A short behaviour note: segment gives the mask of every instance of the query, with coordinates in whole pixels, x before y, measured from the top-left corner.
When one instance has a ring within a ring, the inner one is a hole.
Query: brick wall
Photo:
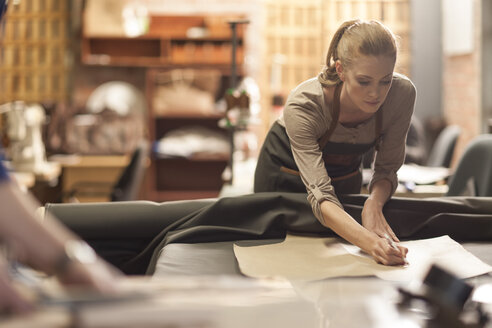
[[[481,133],[481,119],[482,115],[481,110],[481,54],[481,0],[473,0],[474,6],[474,47],[472,53],[452,56],[443,55],[443,114],[445,119],[448,124],[457,124],[463,129],[456,148],[452,165],[454,166],[461,155],[468,142],[476,136]]]

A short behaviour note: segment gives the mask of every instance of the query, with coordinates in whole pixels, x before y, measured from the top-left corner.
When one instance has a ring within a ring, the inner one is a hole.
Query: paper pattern
[[[359,276],[376,276],[385,280],[406,282],[416,279],[422,279],[432,264],[437,264],[460,278],[467,278],[487,273],[492,271],[492,267],[482,261],[466,250],[458,243],[448,236],[444,236],[428,239],[402,242],[401,244],[409,249],[407,257],[409,266],[386,266],[376,263],[371,257],[364,253],[357,247],[337,238],[323,238],[287,235],[286,239],[279,243],[256,246],[250,246],[243,242],[239,242],[234,245],[234,252],[239,264],[240,269],[244,275],[258,278],[273,277],[281,277],[289,279],[310,280],[318,280],[327,278]]]

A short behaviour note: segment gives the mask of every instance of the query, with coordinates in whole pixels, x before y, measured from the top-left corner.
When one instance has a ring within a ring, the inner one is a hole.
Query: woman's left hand
[[[362,225],[368,230],[373,232],[383,239],[386,235],[396,242],[399,242],[399,240],[387,222],[383,214],[382,209],[382,204],[379,204],[375,199],[368,198],[365,203],[362,212]]]

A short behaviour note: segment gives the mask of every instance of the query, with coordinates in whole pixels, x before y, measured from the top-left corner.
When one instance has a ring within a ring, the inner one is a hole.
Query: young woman
[[[399,241],[383,215],[382,209],[397,187],[397,171],[405,158],[405,140],[413,111],[416,94],[415,87],[408,78],[394,72],[397,53],[396,39],[392,32],[380,22],[354,20],[343,23],[336,32],[329,47],[325,67],[318,77],[305,81],[293,90],[287,100],[283,115],[270,129],[260,153],[255,175],[255,192],[273,191],[306,192],[314,213],[321,223],[371,255],[376,261],[388,265],[404,264],[407,249],[392,243]],[[336,195],[360,193],[362,180],[361,167],[362,155],[373,148],[376,149],[374,172],[369,187],[370,195],[364,205],[362,216],[362,226],[346,213]]]

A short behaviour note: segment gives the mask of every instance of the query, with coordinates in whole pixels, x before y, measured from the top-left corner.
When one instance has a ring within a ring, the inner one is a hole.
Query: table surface
[[[281,327],[286,328],[309,327],[423,327],[415,324],[418,320],[400,312],[395,305],[400,298],[398,287],[410,288],[411,285],[385,281],[372,277],[338,278],[315,281],[288,281],[280,279],[250,279],[238,274],[237,268],[220,266],[220,262],[233,260],[233,254],[228,257],[227,252],[232,252],[232,242],[217,242],[219,243],[169,244],[164,248],[163,253],[168,262],[165,270],[159,268],[153,277],[126,277],[120,280],[123,293],[117,296],[106,298],[84,294],[67,298],[65,294],[57,294],[57,285],[50,285],[53,297],[51,302],[43,302],[32,316],[17,316],[1,322],[1,327],[32,327],[69,328],[76,318],[79,327],[152,327],[201,328],[251,327],[260,328]],[[491,243],[465,243],[464,247],[488,263],[492,263]],[[492,288],[492,275],[488,274],[466,280],[477,288]],[[492,299],[485,306],[486,311],[492,314]]]

